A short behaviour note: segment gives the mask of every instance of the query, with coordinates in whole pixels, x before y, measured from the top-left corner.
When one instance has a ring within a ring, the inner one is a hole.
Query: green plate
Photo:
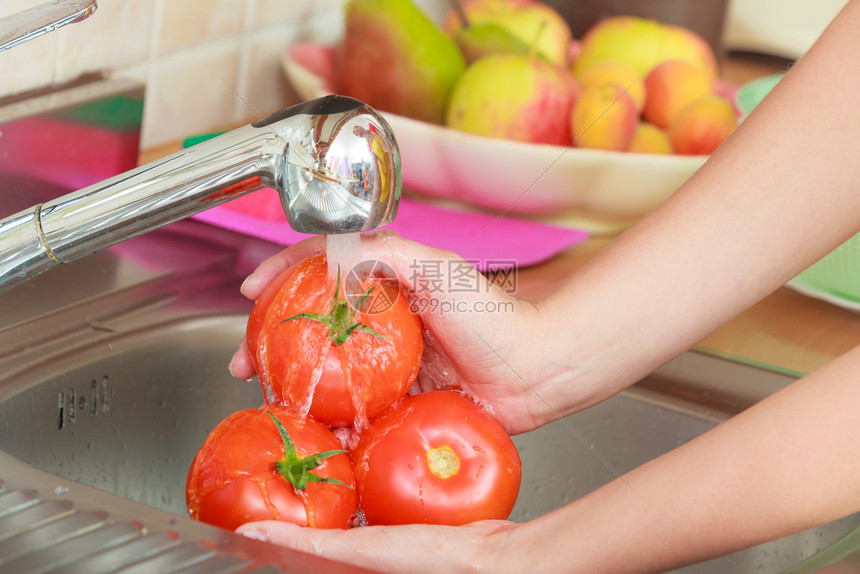
[[[754,79],[740,87],[736,96],[736,104],[743,114],[744,117],[749,114],[773,88],[783,77],[785,73],[780,73]]]
[[[789,282],[789,286],[807,295],[824,300],[836,305],[854,310],[860,310],[860,233],[844,243]]]

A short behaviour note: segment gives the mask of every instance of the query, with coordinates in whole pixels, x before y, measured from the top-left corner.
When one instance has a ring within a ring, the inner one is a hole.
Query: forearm
[[[855,95],[860,88],[860,39],[855,32],[860,23],[860,4],[852,1],[812,50],[697,174],[657,210],[625,234],[540,306],[544,320],[564,330],[547,349],[558,370],[543,389],[544,395],[558,397],[557,410],[568,413],[603,399],[704,338],[707,334],[778,287],[857,231],[860,220],[860,201],[856,135],[860,129],[860,114]],[[565,391],[574,394],[563,404]]]
[[[503,547],[540,549],[542,544],[553,544],[541,558],[541,570],[597,573],[660,572],[799,531],[860,510],[860,489],[855,478],[860,474],[860,460],[856,455],[860,434],[855,415],[860,409],[860,386],[856,382],[860,361],[860,350],[856,350],[683,446],[635,470],[567,507],[504,534],[515,538],[501,542]],[[507,565],[516,558],[505,556]]]

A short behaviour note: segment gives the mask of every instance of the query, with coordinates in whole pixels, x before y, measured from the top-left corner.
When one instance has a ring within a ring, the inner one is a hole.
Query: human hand
[[[297,551],[367,568],[376,572],[409,572],[415,574],[445,572],[501,571],[489,561],[500,560],[501,552],[493,549],[502,549],[509,545],[504,542],[517,525],[506,521],[489,520],[458,527],[431,525],[369,526],[346,530],[308,528],[280,521],[265,521],[245,524],[238,528],[237,532],[251,538],[287,547]]]
[[[546,368],[538,361],[543,333],[538,323],[538,313],[535,307],[506,293],[483,276],[473,267],[454,254],[408,241],[393,233],[383,231],[362,237],[363,260],[378,260],[392,269],[410,298],[411,307],[422,319],[425,329],[425,349],[415,389],[422,391],[454,386],[461,388],[490,411],[511,434],[532,430],[555,417],[535,388],[536,383],[547,376]],[[301,260],[325,249],[325,237],[314,237],[286,249],[262,263],[246,280],[241,289],[245,296],[255,300],[280,272]],[[231,371],[236,377],[247,380],[255,375],[247,345],[244,340],[231,362]],[[452,290],[455,285],[469,285],[468,289]]]

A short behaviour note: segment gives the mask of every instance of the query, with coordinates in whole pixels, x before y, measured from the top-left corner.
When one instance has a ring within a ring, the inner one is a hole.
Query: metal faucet
[[[382,116],[362,102],[343,96],[328,96],[289,107],[264,119],[127,172],[0,220],[0,293],[60,263],[66,263],[262,188],[271,187],[278,191],[289,223],[297,231],[310,234],[337,234],[367,230],[390,223],[396,215],[401,191],[401,170],[399,150],[393,132]]]
[[[95,0],[51,0],[51,1],[12,15],[0,19],[0,51],[12,48],[25,42],[53,31],[68,24],[80,22],[92,15],[97,10],[97,4]]]

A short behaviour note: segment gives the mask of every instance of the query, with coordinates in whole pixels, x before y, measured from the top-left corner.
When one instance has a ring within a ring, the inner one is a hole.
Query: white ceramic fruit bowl
[[[395,133],[401,151],[404,185],[408,192],[493,212],[535,217],[542,220],[574,225],[597,231],[629,225],[660,204],[685,182],[705,161],[705,156],[669,156],[613,152],[549,145],[529,144],[478,136],[384,112]],[[305,100],[334,92],[336,72],[334,48],[306,43],[294,45],[284,55],[283,66],[287,76],[299,96]]]

